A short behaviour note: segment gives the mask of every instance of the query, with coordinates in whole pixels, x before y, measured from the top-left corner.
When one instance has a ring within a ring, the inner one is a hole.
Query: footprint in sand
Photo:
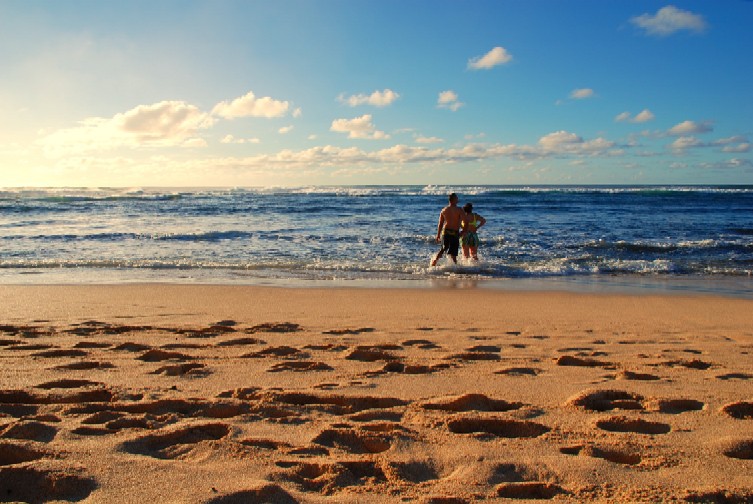
[[[568,355],[564,355],[554,359],[556,365],[561,366],[588,367],[599,367],[607,369],[612,369],[616,366],[613,363],[585,357],[581,357]]]
[[[38,352],[31,355],[35,357],[50,358],[73,357],[84,357],[88,356],[88,353],[82,350],[76,349],[61,349],[57,350],[50,350]]]
[[[507,499],[552,499],[558,495],[567,493],[563,488],[558,485],[552,483],[532,482],[522,482],[520,483],[505,483],[498,486],[496,490],[497,496]]]
[[[113,350],[118,351],[139,352],[143,352],[151,349],[150,346],[132,342],[125,342],[113,348]]]
[[[162,459],[185,459],[204,442],[215,441],[225,438],[230,434],[231,430],[227,424],[211,423],[180,428],[172,431],[153,434],[122,443],[121,448],[124,452]]]
[[[514,402],[513,403],[502,400],[491,399],[483,394],[466,394],[461,396],[442,400],[435,402],[429,402],[421,404],[421,407],[428,410],[437,410],[451,412],[484,411],[485,412],[502,412],[520,409],[525,404]]]
[[[280,486],[275,484],[267,483],[252,489],[235,492],[219,496],[206,501],[202,504],[266,504],[270,503],[281,504],[297,504],[299,501],[294,498]]]
[[[159,362],[169,360],[176,360],[180,361],[189,360],[193,360],[193,357],[177,352],[172,352],[161,350],[153,349],[146,352],[136,359],[146,362]]]
[[[25,345],[17,345],[8,347],[8,350],[19,351],[30,351],[45,350],[55,348],[51,345],[41,344],[27,344]]]
[[[745,460],[753,460],[753,438],[749,439],[733,440],[725,443],[721,452],[727,457]]]
[[[79,349],[84,349],[82,348],[91,349],[100,349],[112,347],[112,343],[96,342],[87,342],[79,342],[74,345],[74,348]]]
[[[374,454],[383,452],[390,449],[393,441],[392,436],[388,435],[361,430],[344,428],[345,429],[326,429],[318,435],[312,440],[313,443],[331,448],[336,448],[354,454]]]
[[[310,355],[295,348],[287,346],[280,346],[276,347],[272,347],[264,349],[260,351],[242,355],[241,358],[259,358],[259,359],[271,357],[283,357],[291,359],[302,359],[309,358]]]
[[[493,484],[498,484],[496,491],[498,497],[509,499],[551,499],[558,495],[567,493],[564,489],[554,482],[556,476],[545,468],[533,467],[521,464],[499,464],[494,469],[488,481]]]
[[[627,465],[634,465],[639,464],[642,460],[641,455],[634,450],[618,446],[588,446],[564,447],[560,449],[560,453],[571,455],[577,455],[581,454],[595,458],[603,459],[613,463]]]
[[[497,418],[463,417],[449,420],[447,424],[450,432],[457,434],[487,434],[498,437],[509,438],[532,438],[540,436],[550,431],[550,428],[538,423],[527,421],[521,421]]]
[[[400,422],[404,416],[403,412],[387,410],[368,410],[351,415],[348,418],[353,421],[358,422],[372,422],[376,421],[395,422]]]
[[[13,417],[19,419],[23,417],[29,417],[37,414],[39,407],[35,405],[10,403],[12,404],[0,404],[0,415]]]
[[[536,376],[542,372],[542,370],[537,368],[523,367],[512,367],[499,370],[493,373],[496,374],[511,376]]]
[[[62,379],[59,380],[48,382],[35,386],[35,388],[48,389],[62,389],[83,388],[89,386],[103,386],[103,383],[80,379]]]
[[[203,344],[183,343],[169,343],[171,344],[166,344],[159,347],[165,350],[188,349],[201,349],[209,347]]]
[[[386,397],[356,396],[321,395],[291,392],[270,392],[261,397],[262,401],[266,403],[278,403],[286,405],[310,408],[323,411],[335,415],[344,415],[351,414],[366,410],[381,409],[388,409],[408,405],[408,402],[401,399]]]
[[[589,410],[602,412],[615,409],[634,410],[644,410],[642,402],[645,399],[641,395],[619,390],[601,390],[592,392],[587,391],[579,394],[569,399],[566,404]]]
[[[410,340],[406,340],[402,342],[402,345],[408,347],[416,347],[420,349],[427,349],[425,350],[434,349],[442,348],[435,343],[429,340],[423,339],[412,339]]]
[[[453,366],[449,364],[436,364],[432,365],[408,364],[394,361],[386,363],[382,369],[366,373],[369,377],[393,373],[414,375],[423,374],[428,374],[447,369]]]
[[[687,412],[704,410],[705,403],[696,400],[688,399],[658,399],[650,403],[650,409],[658,411],[667,414],[679,414]]]
[[[689,369],[700,370],[706,370],[714,366],[714,364],[697,359],[690,360],[680,360],[666,361],[659,364],[668,367],[684,367]]]
[[[22,440],[29,440],[47,443],[51,442],[57,434],[58,429],[37,421],[18,421],[6,425],[0,428],[0,438],[8,438]]]
[[[647,421],[642,419],[630,418],[622,416],[614,416],[605,419],[601,419],[594,422],[597,428],[611,432],[648,434],[649,435],[665,434],[671,432],[671,426],[664,423]]]
[[[47,470],[39,469],[29,466],[0,468],[0,493],[3,501],[37,502],[60,501],[79,501],[88,497],[97,486],[96,481],[92,478],[83,475],[76,471],[65,472],[57,470]]]
[[[111,369],[116,367],[113,364],[108,362],[90,361],[80,361],[62,365],[56,366],[52,369],[63,370],[82,370],[105,369]]]
[[[746,420],[753,419],[753,402],[746,402],[737,402],[728,404],[722,407],[721,411],[726,414],[733,418],[742,420]]]
[[[264,323],[245,329],[243,332],[247,334],[254,334],[259,332],[278,333],[291,333],[301,331],[303,330],[299,324],[287,322],[281,323]]]
[[[620,372],[615,375],[615,379],[620,380],[626,380],[649,381],[653,381],[660,380],[661,377],[652,374],[644,373],[639,373],[625,370]]]
[[[336,329],[325,331],[323,331],[323,334],[334,335],[358,335],[364,333],[370,333],[375,331],[376,329],[368,327],[363,328],[353,329]]]
[[[266,344],[266,342],[260,339],[247,337],[248,338],[238,338],[220,342],[215,345],[219,347],[234,346],[260,345]]]
[[[37,460],[47,457],[51,457],[56,454],[22,444],[17,444],[9,442],[0,442],[0,466],[14,465]]]
[[[327,496],[340,492],[347,492],[350,487],[362,487],[358,490],[364,490],[386,482],[387,478],[380,466],[376,462],[366,461],[341,461],[329,463],[323,463],[277,462],[278,466],[288,469],[288,471],[272,476],[277,479],[295,484],[305,491],[315,491]]]
[[[267,372],[282,372],[286,371],[299,372],[324,371],[331,371],[335,369],[322,362],[298,361],[286,361],[273,365]]]
[[[753,375],[744,373],[730,373],[726,374],[720,375],[715,378],[722,380],[749,380],[753,379]]]
[[[402,347],[395,345],[378,345],[374,346],[359,346],[347,355],[344,359],[365,362],[388,361],[395,361],[401,359],[388,351],[394,350],[401,350]]]
[[[187,375],[196,376],[205,376],[209,374],[209,370],[207,369],[205,364],[197,363],[187,363],[183,364],[171,365],[161,367],[151,373],[154,374],[162,374],[166,376],[183,376]]]

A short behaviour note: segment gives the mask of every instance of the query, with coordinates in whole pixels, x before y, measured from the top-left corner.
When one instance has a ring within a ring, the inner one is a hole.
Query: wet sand
[[[413,502],[438,503],[545,499],[554,502],[752,502],[753,494],[753,301],[710,297],[593,295],[568,293],[435,289],[308,289],[223,286],[125,285],[117,286],[0,286],[0,494],[3,500],[38,501],[227,503],[238,502]]]

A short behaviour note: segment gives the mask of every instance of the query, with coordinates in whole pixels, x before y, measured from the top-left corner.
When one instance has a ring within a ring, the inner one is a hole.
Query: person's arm
[[[479,220],[479,224],[477,227],[477,229],[484,225],[486,223],[486,219],[485,219],[481,216],[477,214],[477,216]]]
[[[462,231],[460,234],[461,238],[462,237],[466,235],[468,231],[470,221],[469,216],[465,211],[461,210],[461,223]]]
[[[442,212],[440,212],[439,220],[437,230],[436,241],[439,242],[441,237],[441,233],[445,223],[445,219],[444,212],[443,210]]]

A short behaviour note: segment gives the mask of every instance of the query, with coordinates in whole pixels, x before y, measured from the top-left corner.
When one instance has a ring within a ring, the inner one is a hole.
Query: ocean
[[[162,282],[279,285],[427,286],[442,285],[511,288],[551,285],[555,288],[666,290],[706,292],[753,298],[753,186],[373,186],[221,189],[109,188],[0,189],[0,284]],[[454,264],[444,258],[436,268],[429,267],[430,257],[440,248],[434,241],[439,211],[446,204],[449,191],[458,193],[461,205],[470,201],[488,223],[480,231],[479,261]]]

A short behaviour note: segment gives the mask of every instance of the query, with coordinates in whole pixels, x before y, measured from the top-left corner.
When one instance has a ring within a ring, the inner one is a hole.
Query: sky
[[[0,187],[64,186],[75,187],[283,186],[401,184],[441,185],[626,184],[753,184],[753,1],[524,0],[156,0],[117,2],[93,0],[0,0]]]

